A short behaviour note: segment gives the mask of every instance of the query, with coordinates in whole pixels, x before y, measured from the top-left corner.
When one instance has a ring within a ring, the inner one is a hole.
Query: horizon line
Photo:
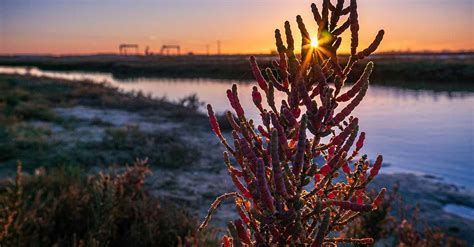
[[[219,54],[215,53],[208,54],[204,53],[192,53],[176,54],[166,55],[158,53],[147,55],[143,53],[132,53],[128,55],[123,55],[119,53],[115,52],[98,52],[94,53],[0,53],[0,56],[6,57],[7,56],[13,57],[16,56],[43,56],[56,57],[79,56],[142,56],[146,57],[163,56],[247,56],[251,55],[260,56],[270,56],[277,55],[277,53],[271,53],[273,52],[265,53],[223,53]],[[445,50],[400,50],[375,52],[375,53],[371,55],[385,55],[408,54],[427,54],[425,55],[434,54],[469,54],[474,53],[474,49],[449,50]],[[338,56],[350,56],[350,53],[342,53]]]

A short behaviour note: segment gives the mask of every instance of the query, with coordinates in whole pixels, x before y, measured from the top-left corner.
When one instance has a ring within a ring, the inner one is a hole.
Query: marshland
[[[208,122],[204,113],[204,103],[212,103],[219,115],[229,109],[225,97],[225,89],[238,82],[242,95],[243,106],[251,109],[252,82],[248,79],[146,77],[130,78],[115,77],[113,73],[101,72],[56,70],[40,69],[33,63],[13,66],[9,64],[0,66],[3,104],[2,121],[2,177],[15,176],[17,159],[22,161],[25,173],[34,174],[35,169],[43,167],[47,170],[59,167],[80,167],[81,172],[95,173],[103,169],[120,169],[125,164],[131,164],[138,158],[148,158],[153,175],[146,181],[154,195],[178,202],[192,212],[197,219],[202,218],[214,197],[231,189],[232,183],[222,184],[228,174],[220,159],[220,152],[209,152],[210,147],[219,150],[218,144],[208,127]],[[464,86],[451,88],[451,83],[441,80],[432,83],[434,87],[419,86],[419,82],[405,81],[410,86],[373,82],[366,99],[371,103],[362,104],[357,113],[363,121],[362,125],[368,129],[365,153],[373,156],[377,152],[385,153],[383,179],[374,186],[400,186],[399,191],[408,206],[419,203],[423,222],[446,227],[454,235],[469,239],[470,229],[474,229],[472,221],[472,212],[474,205],[471,174],[472,136],[466,133],[472,132],[472,109],[474,98],[470,82],[459,82]],[[223,226],[228,216],[234,214],[231,206],[226,205],[214,220],[217,226]],[[248,112],[254,118],[258,117],[258,111]],[[190,135],[184,136],[180,133],[192,130]],[[468,61],[462,60],[458,62],[473,66]],[[450,164],[448,170],[443,164]],[[464,227],[458,227],[461,221]]]
[[[123,55],[116,54],[68,55],[14,54],[3,47],[0,63],[0,209],[0,246],[21,245],[32,241],[45,245],[73,246],[77,245],[118,246],[181,246],[185,245],[218,246],[233,238],[232,246],[238,246],[231,228],[240,221],[228,222],[242,217],[233,200],[223,201],[212,217],[208,227],[202,231],[197,231],[212,202],[222,194],[237,191],[223,156],[224,151],[230,152],[215,135],[215,128],[209,124],[207,104],[211,104],[223,136],[234,146],[236,128],[228,120],[227,111],[240,122],[249,119],[270,150],[272,135],[255,127],[265,126],[255,100],[256,79],[248,57],[255,57],[261,69],[274,66],[272,60],[279,60],[279,50],[267,55],[249,53],[209,55],[202,54],[164,55],[155,54]],[[474,144],[474,52],[465,50],[454,52],[377,52],[354,66],[341,91],[346,92],[352,88],[370,59],[375,64],[365,98],[350,115],[358,118],[358,128],[366,134],[359,156],[368,155],[367,164],[374,164],[378,154],[383,154],[383,163],[377,177],[367,185],[366,198],[374,198],[382,188],[386,188],[384,203],[340,230],[335,231],[331,237],[351,237],[356,245],[364,242],[365,237],[373,238],[376,246],[392,246],[401,243],[415,243],[419,246],[470,246],[474,241],[474,183],[472,177]],[[228,91],[235,84],[238,88],[238,96],[246,117],[239,116],[238,108],[230,104]],[[319,171],[330,155],[328,150],[312,160]],[[287,93],[275,90],[273,98],[279,108],[288,97]],[[350,63],[350,54],[338,55],[340,67]],[[334,177],[334,183],[341,183],[345,180],[342,172]],[[317,186],[316,178],[303,188],[308,191]],[[335,137],[321,137],[321,142],[330,144]],[[357,160],[348,163],[357,170]],[[347,123],[341,123],[339,129],[349,128]],[[338,103],[345,108],[350,101]],[[369,4],[361,0],[361,8]],[[267,91],[259,84],[262,94]],[[328,87],[338,88],[333,82]],[[295,24],[293,32],[299,34]],[[262,106],[269,107],[265,99]],[[266,81],[272,80],[264,73]],[[243,244],[247,241],[240,235]]]

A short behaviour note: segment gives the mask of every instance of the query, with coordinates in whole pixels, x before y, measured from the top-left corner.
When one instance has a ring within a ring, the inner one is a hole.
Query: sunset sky
[[[295,15],[301,14],[308,28],[314,33],[316,26],[312,18],[310,7],[312,1],[284,0],[129,0],[0,0],[0,54],[45,54],[77,54],[117,52],[117,48],[120,43],[138,43],[142,52],[147,45],[152,51],[157,52],[163,44],[179,44],[184,52],[205,53],[208,44],[211,53],[215,53],[217,40],[220,40],[222,53],[269,53],[274,47],[273,33],[275,28],[282,28],[284,20],[290,20],[296,32]],[[463,50],[474,50],[473,27],[473,0],[359,0],[359,16],[361,28],[361,43],[364,47],[370,42],[380,28],[385,29],[386,35],[380,51]],[[342,51],[348,51],[348,37]]]

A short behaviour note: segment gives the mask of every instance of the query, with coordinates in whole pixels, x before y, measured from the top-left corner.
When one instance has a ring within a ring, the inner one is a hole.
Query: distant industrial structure
[[[139,52],[139,48],[138,44],[120,44],[119,47],[119,54],[124,55],[128,55],[128,51],[129,49],[133,49],[138,56]]]
[[[170,55],[170,51],[174,50],[176,51],[176,55],[180,55],[181,51],[181,49],[180,45],[162,45],[160,52],[161,55]]]
[[[181,55],[181,46],[177,44],[166,44],[162,45],[159,53],[154,53],[151,51],[149,46],[146,46],[144,50],[143,55],[147,56],[160,55],[168,56],[171,55]],[[139,44],[134,44],[124,43],[119,45],[119,54],[122,55],[141,55],[139,49]],[[220,55],[221,53],[221,41],[217,39],[216,53],[214,54]],[[206,51],[206,55],[210,55],[210,46],[211,45],[207,44],[205,45]],[[189,55],[195,54],[191,50],[188,54]],[[134,51],[132,52],[129,51]]]

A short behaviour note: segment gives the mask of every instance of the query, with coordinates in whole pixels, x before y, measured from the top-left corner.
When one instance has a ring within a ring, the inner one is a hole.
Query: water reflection
[[[427,90],[414,90],[373,85],[369,89],[365,99],[353,114],[360,118],[361,130],[367,132],[367,139],[364,151],[372,158],[379,153],[384,154],[384,160],[391,164],[384,172],[406,171],[429,174],[444,178],[450,182],[472,187],[474,183],[473,177],[474,143],[474,92],[435,92]],[[106,82],[125,91],[142,91],[155,97],[161,97],[165,96],[171,100],[177,100],[194,93],[202,100],[213,105],[216,111],[221,112],[230,109],[225,92],[233,81],[201,79],[192,80],[186,79],[150,79],[142,78],[131,80],[118,80],[113,78],[111,74],[102,73],[62,72],[49,72],[36,69],[0,67],[0,73],[13,74],[28,74],[34,76],[41,76],[71,80],[90,80],[96,82]],[[258,122],[259,116],[257,109],[253,105],[251,97],[252,84],[242,82],[239,86],[239,96],[247,115]],[[284,99],[284,94],[277,94],[276,103]]]

